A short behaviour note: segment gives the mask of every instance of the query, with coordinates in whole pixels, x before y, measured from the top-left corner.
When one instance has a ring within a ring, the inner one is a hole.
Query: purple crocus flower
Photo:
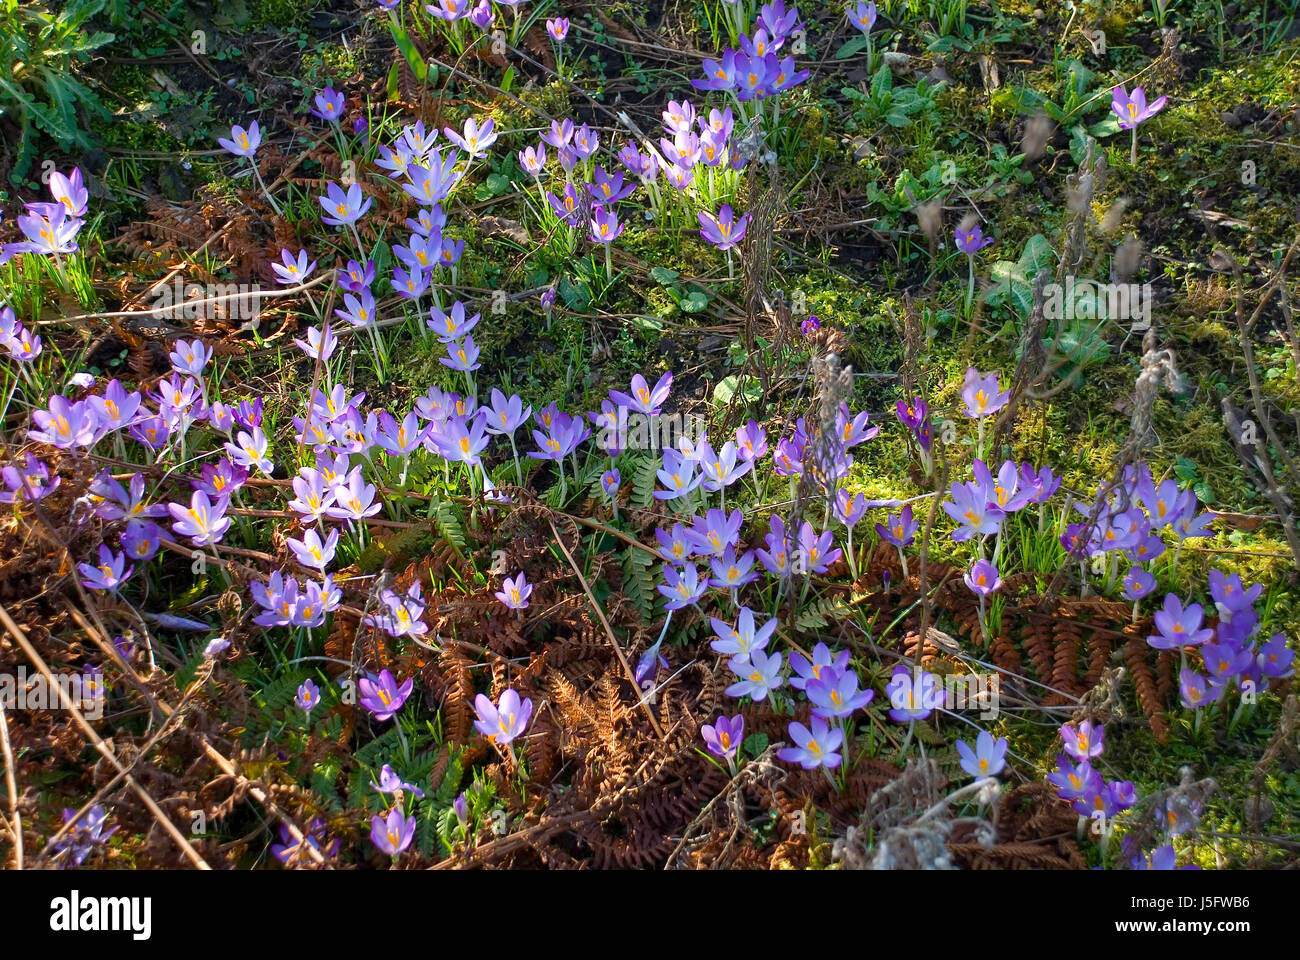
[[[716,217],[706,211],[700,211],[697,216],[701,228],[700,235],[722,252],[729,250],[742,240],[746,231],[749,217],[747,213],[737,220],[730,205],[723,203]]]
[[[120,545],[128,556],[139,561],[149,561],[159,552],[162,529],[159,525],[148,520],[130,519],[120,536]]]
[[[1170,650],[1188,646],[1199,646],[1213,637],[1214,631],[1209,628],[1202,629],[1203,607],[1195,603],[1185,606],[1174,593],[1168,593],[1164,601],[1163,609],[1154,614],[1154,625],[1159,632],[1148,637],[1148,643],[1157,649]]]
[[[801,322],[800,328],[802,335],[806,338],[811,337],[813,334],[821,329],[821,323],[819,319],[816,315],[810,315]]]
[[[749,657],[753,652],[764,650],[779,622],[774,618],[769,620],[761,627],[756,628],[753,611],[747,607],[742,607],[738,614],[738,621],[734,628],[725,621],[715,617],[709,619],[716,638],[710,642],[711,650],[723,655]]]
[[[714,575],[709,581],[709,585],[721,589],[734,591],[745,585],[758,579],[758,573],[752,569],[755,557],[754,550],[745,551],[738,557],[735,547],[728,546],[721,557],[710,558],[709,563]]]
[[[82,578],[81,582],[87,589],[109,591],[116,590],[133,572],[133,566],[126,566],[126,553],[114,551],[102,543],[98,550],[98,564],[80,563],[78,569]]]
[[[743,715],[738,714],[730,719],[720,714],[713,725],[706,724],[701,727],[701,734],[710,753],[729,761],[735,757],[743,741],[744,721]]]
[[[546,21],[546,28],[549,35],[558,43],[562,43],[566,39],[570,26],[570,20],[566,18],[553,18]]]
[[[247,129],[239,125],[232,125],[230,139],[218,138],[219,145],[234,155],[249,158],[253,157],[261,143],[261,135],[258,123],[254,120]]]
[[[779,688],[784,682],[781,672],[784,660],[783,655],[779,652],[768,654],[760,649],[754,649],[747,656],[742,654],[732,657],[728,664],[729,668],[739,677],[739,681],[727,687],[725,692],[728,696],[737,697],[749,696],[755,703],[764,700],[770,691]]]
[[[386,816],[376,815],[372,818],[371,840],[378,849],[389,856],[396,857],[410,845],[414,837],[417,821],[415,817],[405,817],[399,808],[393,807]]]
[[[1176,854],[1172,844],[1167,844],[1153,850],[1147,855],[1140,852],[1131,858],[1130,865],[1132,870],[1177,870]]]
[[[874,438],[879,432],[879,426],[869,427],[869,411],[863,411],[853,416],[846,402],[842,404],[836,415],[836,423],[838,438],[845,448],[850,448]]]
[[[200,339],[196,338],[188,342],[182,339],[176,340],[169,356],[175,370],[183,374],[197,377],[201,375],[204,368],[213,354]]]
[[[481,159],[487,156],[487,149],[498,139],[493,118],[480,125],[472,118],[467,118],[461,134],[449,127],[443,127],[443,133],[447,138],[476,159]]]
[[[493,12],[488,0],[479,0],[479,2],[471,11],[469,15],[469,19],[482,30],[487,31],[491,24],[493,19]]]
[[[992,237],[983,237],[981,226],[977,224],[968,231],[963,231],[959,226],[955,232],[955,241],[959,250],[969,256],[986,246],[994,242]]]
[[[269,268],[276,272],[277,284],[293,285],[302,283],[316,267],[316,260],[308,261],[307,250],[299,250],[296,257],[286,250],[280,250],[279,255],[279,263],[271,263]]]
[[[116,825],[104,831],[108,813],[101,804],[95,804],[81,820],[74,820],[77,811],[65,807],[62,814],[64,824],[73,823],[63,837],[51,849],[55,853],[69,852],[71,866],[80,867],[95,846],[106,844],[117,829]]]
[[[943,693],[935,674],[918,669],[915,675],[902,664],[897,664],[886,687],[886,691],[892,705],[889,715],[896,722],[906,722],[927,718],[935,707],[942,705]]]
[[[230,502],[226,496],[212,500],[202,490],[194,490],[189,507],[176,503],[166,504],[173,521],[172,530],[179,535],[189,537],[196,546],[205,546],[219,542],[232,523],[231,518],[224,516]]]
[[[50,397],[46,410],[33,410],[32,418],[37,428],[28,432],[29,439],[50,444],[61,449],[67,449],[77,446],[89,446],[93,441],[97,431],[98,423],[93,407],[82,401],[72,402],[61,395],[55,394]]]
[[[1066,754],[1060,754],[1058,758],[1056,770],[1048,774],[1047,781],[1058,788],[1058,796],[1067,800],[1075,800],[1082,796],[1094,794],[1102,789],[1102,777],[1091,765],[1088,760],[1081,760],[1075,765]]]
[[[319,688],[313,680],[308,678],[299,686],[295,700],[295,704],[309,716],[311,712],[321,701]]]
[[[1007,403],[1010,397],[1010,391],[1000,391],[997,373],[982,374],[974,367],[970,367],[967,371],[961,395],[967,415],[974,418],[987,416],[998,411]]]
[[[1019,487],[1031,496],[1029,502],[1036,503],[1043,503],[1049,500],[1061,486],[1062,478],[1056,475],[1050,466],[1044,466],[1036,472],[1030,464],[1022,464],[1020,470]]]
[[[557,149],[565,148],[571,143],[574,132],[574,125],[571,119],[565,118],[559,121],[552,120],[549,132],[541,133],[541,140]]]
[[[492,389],[491,402],[485,422],[485,430],[490,434],[496,436],[504,435],[509,436],[513,435],[520,425],[527,421],[532,414],[532,406],[524,407],[521,398],[517,395],[511,395],[508,399],[499,389]]]
[[[243,429],[251,431],[261,425],[263,417],[263,401],[260,396],[251,401],[246,400],[241,401],[233,410],[234,419]]]
[[[686,531],[682,524],[676,522],[668,533],[661,529],[656,529],[656,537],[660,545],[660,556],[669,563],[674,565],[682,563],[694,553],[693,541],[688,538]]]
[[[708,580],[700,581],[698,569],[692,564],[687,564],[679,571],[671,565],[663,565],[664,584],[657,585],[656,589],[666,598],[665,609],[671,612],[695,604],[708,590]]]
[[[381,769],[378,781],[371,781],[370,786],[381,794],[389,794],[399,791],[409,792],[422,799],[425,794],[420,788],[413,784],[402,780],[395,772],[389,764],[384,764]]]
[[[833,547],[833,534],[831,530],[825,530],[820,535],[816,533],[810,522],[805,521],[801,528],[799,538],[799,558],[806,573],[825,574],[831,565],[838,561],[843,556],[843,551]]]
[[[345,270],[338,274],[337,279],[340,286],[347,291],[358,293],[370,287],[376,277],[376,266],[374,260],[368,259],[364,267],[357,260],[349,260]],[[307,268],[305,273],[309,273],[311,268]]]
[[[869,689],[859,691],[859,678],[855,672],[846,670],[834,675],[808,681],[804,690],[812,706],[814,715],[827,719],[848,717],[874,700],[875,691]]]
[[[56,170],[51,172],[48,186],[54,199],[64,205],[68,216],[76,218],[86,215],[89,193],[84,184],[83,176],[79,168],[74,168],[70,176],[66,176]]]
[[[12,465],[4,467],[0,475],[8,492],[0,492],[0,503],[15,503],[22,499],[31,501],[40,500],[54,491],[61,483],[61,478],[55,476],[51,482],[49,467],[28,451],[25,455],[25,464],[22,468]]]
[[[359,680],[358,685],[360,694],[359,703],[373,714],[375,719],[382,722],[392,719],[402,707],[413,690],[413,678],[408,678],[399,686],[390,670],[383,669],[375,679],[364,677]]]
[[[840,487],[837,491],[833,507],[833,512],[836,518],[847,527],[852,530],[865,514],[868,501],[864,494],[858,493],[852,494],[845,488]]]
[[[608,395],[615,404],[626,407],[633,411],[649,416],[659,414],[671,390],[674,374],[670,371],[662,375],[653,388],[649,387],[645,378],[640,374],[635,374],[631,381],[631,394],[611,390]]]
[[[352,225],[369,210],[373,202],[372,198],[365,198],[359,184],[355,182],[351,183],[345,192],[337,183],[331,181],[326,184],[326,196],[317,198],[326,215],[321,218],[323,223],[333,226]]]
[[[375,501],[377,491],[374,485],[366,483],[359,466],[349,473],[346,482],[340,480],[332,488],[336,504],[326,509],[327,515],[339,519],[359,522],[379,512],[382,508],[382,503]]]
[[[469,315],[463,303],[459,300],[454,302],[449,312],[444,313],[440,306],[436,304],[432,306],[426,324],[443,343],[449,343],[466,336],[476,327],[482,317],[480,313]]]
[[[988,731],[982,729],[977,737],[976,745],[973,750],[964,740],[957,740],[956,749],[961,759],[961,768],[970,775],[978,779],[997,776],[1005,767],[1005,756],[1009,746],[1007,738],[999,738],[996,742]]]
[[[544,169],[546,160],[546,151],[544,145],[540,144],[535,148],[530,146],[519,152],[519,162],[524,171],[535,177],[540,176]]]
[[[621,477],[619,472],[616,468],[612,468],[601,475],[600,481],[601,487],[606,496],[613,500],[616,498],[621,484]]]
[[[1104,750],[1104,727],[1100,724],[1094,724],[1088,720],[1084,720],[1077,726],[1068,723],[1061,726],[1059,732],[1064,744],[1065,751],[1076,760],[1088,760],[1100,756]]]
[[[1135,602],[1148,595],[1156,585],[1156,580],[1154,576],[1140,566],[1133,566],[1128,572],[1123,582],[1123,591],[1126,598]]]
[[[856,28],[860,30],[864,36],[871,32],[877,19],[877,9],[874,2],[864,2],[860,0],[856,6],[846,7],[846,12],[850,20]]]
[[[1205,642],[1200,649],[1206,670],[1211,676],[1213,682],[1227,685],[1245,671],[1249,670],[1254,663],[1255,655],[1252,649],[1236,647],[1228,643]]]
[[[882,539],[900,549],[910,545],[914,540],[920,525],[920,521],[914,517],[913,510],[910,505],[905,505],[899,513],[892,513],[887,515],[886,524],[876,524],[875,529]]]
[[[1263,584],[1256,584],[1248,589],[1244,588],[1240,576],[1236,574],[1228,575],[1217,569],[1211,569],[1208,580],[1211,595],[1220,613],[1230,615],[1244,610],[1253,605],[1263,590]]]
[[[1143,87],[1135,87],[1131,96],[1124,90],[1123,84],[1113,87],[1112,109],[1118,118],[1120,128],[1126,130],[1132,129],[1161,110],[1167,104],[1167,96],[1162,96],[1148,105]]]
[[[520,572],[513,578],[505,578],[502,590],[494,593],[495,597],[508,608],[514,610],[521,610],[528,607],[533,586],[527,582],[524,573]]]
[[[609,244],[623,232],[624,226],[620,221],[615,211],[602,205],[594,205],[592,212],[589,237],[594,243]]]
[[[1263,676],[1273,678],[1287,678],[1294,672],[1291,667],[1296,653],[1287,647],[1286,639],[1283,634],[1277,633],[1269,641],[1261,645],[1256,656],[1257,667]]]
[[[336,856],[341,845],[341,838],[336,838],[322,850],[321,846],[325,841],[325,823],[319,819],[314,819],[299,840],[295,838],[286,824],[282,822],[278,830],[280,843],[271,845],[271,853],[278,861],[287,866],[303,866],[316,863],[309,852],[314,850],[326,859]]]
[[[727,547],[737,545],[744,516],[740,510],[733,510],[729,515],[725,510],[714,508],[707,511],[704,517],[695,517],[691,526],[686,532],[687,539],[697,553],[703,556],[721,556]]]
[[[450,22],[454,22],[468,16],[471,10],[471,0],[438,0],[433,4],[425,4],[425,9],[432,17]]]
[[[331,530],[327,538],[323,540],[317,530],[308,528],[302,539],[289,538],[286,542],[301,565],[314,569],[324,571],[334,558],[339,537],[339,530]]]
[[[439,356],[438,361],[446,366],[466,373],[474,371],[483,366],[478,361],[478,346],[472,335],[465,338],[465,343],[447,343],[447,356]]]
[[[1188,710],[1194,710],[1215,702],[1222,696],[1225,689],[1221,684],[1215,683],[1187,666],[1178,671],[1178,690],[1180,698]]]
[[[343,112],[345,105],[345,97],[343,93],[334,90],[332,86],[328,86],[314,97],[315,107],[309,112],[316,117],[337,124]]]
[[[748,473],[752,466],[751,462],[739,459],[737,447],[729,440],[716,452],[707,442],[702,440],[696,450],[702,471],[707,479],[703,483],[704,489],[714,492],[729,486]]]
[[[842,650],[832,657],[829,647],[823,642],[819,642],[813,648],[811,661],[798,651],[791,651],[789,658],[794,674],[790,679],[790,687],[804,691],[809,683],[839,676],[847,670],[850,657],[849,650]],[[776,621],[769,622],[774,626]]]
[[[490,740],[507,747],[524,732],[531,716],[533,706],[531,699],[520,700],[518,693],[508,687],[501,695],[496,706],[484,695],[479,693],[475,700],[475,710],[478,718],[475,723],[476,729]]]
[[[831,769],[838,767],[842,761],[842,756],[837,752],[843,744],[844,734],[842,727],[829,727],[827,720],[814,716],[811,721],[811,730],[798,721],[789,723],[788,732],[796,746],[784,748],[778,752],[778,758],[786,762],[796,763],[808,771],[820,767]]]
[[[996,534],[1006,513],[989,503],[986,493],[977,484],[963,484],[954,482],[950,489],[953,500],[941,502],[941,507],[960,526],[951,534],[954,541],[963,542],[977,535]]]
[[[737,450],[741,459],[752,462],[762,458],[769,450],[765,432],[756,421],[750,419],[748,423],[738,429],[736,437]]]
[[[963,576],[964,581],[970,590],[980,596],[987,596],[997,591],[1003,585],[997,567],[987,560],[979,558]]]

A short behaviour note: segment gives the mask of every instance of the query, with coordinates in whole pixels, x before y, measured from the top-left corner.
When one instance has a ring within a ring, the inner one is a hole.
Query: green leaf
[[[421,83],[425,82],[429,69],[428,65],[421,57],[413,42],[404,30],[399,26],[390,22],[390,28],[393,38],[416,77]]]
[[[1039,271],[1049,266],[1054,256],[1050,242],[1041,234],[1036,234],[1028,239],[1017,262],[998,261],[991,267],[991,276],[996,285],[985,295],[985,302],[991,305],[1008,303],[1022,315],[1028,315],[1032,307],[1032,281]]]
[[[874,100],[892,92],[892,77],[888,65],[882,64],[872,79],[871,88],[871,94]]]
[[[1192,490],[1200,501],[1204,504],[1210,504],[1214,502],[1214,491],[1209,483],[1203,481],[1193,484]]]
[[[742,748],[746,753],[752,757],[757,757],[763,753],[767,748],[770,741],[767,734],[759,732],[751,734],[743,739]]]
[[[708,305],[709,299],[707,295],[703,291],[697,290],[693,290],[681,297],[679,301],[679,305],[683,311],[690,313],[696,313],[701,311]]]
[[[395,61],[390,68],[387,79],[387,97],[390,102],[395,102],[400,100],[400,63]]]
[[[846,59],[855,55],[867,47],[868,41],[867,35],[859,35],[849,40],[839,47],[833,57],[838,60]]]
[[[1079,165],[1083,164],[1086,159],[1088,134],[1083,125],[1079,124],[1070,129],[1069,150],[1072,160]]]
[[[713,401],[720,405],[728,404],[738,393],[743,400],[756,401],[761,395],[761,387],[757,379],[747,375],[742,378],[735,373],[724,378],[715,385],[713,392]]]
[[[585,311],[592,301],[590,290],[585,283],[576,284],[566,277],[559,282],[558,293],[563,300],[567,308],[577,311]]]
[[[1117,116],[1112,112],[1103,120],[1090,126],[1087,131],[1093,136],[1099,138],[1110,136],[1120,131],[1119,121]]]
[[[679,271],[660,266],[657,266],[650,269],[650,274],[653,279],[660,284],[666,286],[677,280],[680,275]]]

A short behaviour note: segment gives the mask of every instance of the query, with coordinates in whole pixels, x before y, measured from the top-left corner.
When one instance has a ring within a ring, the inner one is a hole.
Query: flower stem
[[[262,178],[256,162],[250,158],[250,162],[254,175],[258,182],[262,190],[264,195],[275,211],[277,215],[283,217],[283,212],[274,199]]]

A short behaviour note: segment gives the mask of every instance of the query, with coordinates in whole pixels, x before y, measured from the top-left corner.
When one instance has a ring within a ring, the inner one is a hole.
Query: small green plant
[[[913,87],[894,87],[889,65],[882,65],[873,76],[869,92],[852,87],[842,87],[842,94],[856,106],[848,129],[853,132],[873,127],[882,121],[890,126],[901,129],[910,126],[918,117],[936,111],[936,94],[946,86],[943,81],[933,84],[923,78]]]
[[[87,32],[86,23],[105,6],[106,0],[72,0],[56,14],[39,4],[5,0],[0,11],[0,35],[7,39],[0,46],[0,115],[13,115],[20,129],[17,159],[10,177],[15,184],[21,183],[31,168],[37,152],[36,136],[38,132],[54,139],[64,149],[88,149],[94,144],[86,132],[88,119],[106,119],[109,115],[96,93],[73,75],[78,65],[87,62],[93,52],[116,39],[110,32]]]

